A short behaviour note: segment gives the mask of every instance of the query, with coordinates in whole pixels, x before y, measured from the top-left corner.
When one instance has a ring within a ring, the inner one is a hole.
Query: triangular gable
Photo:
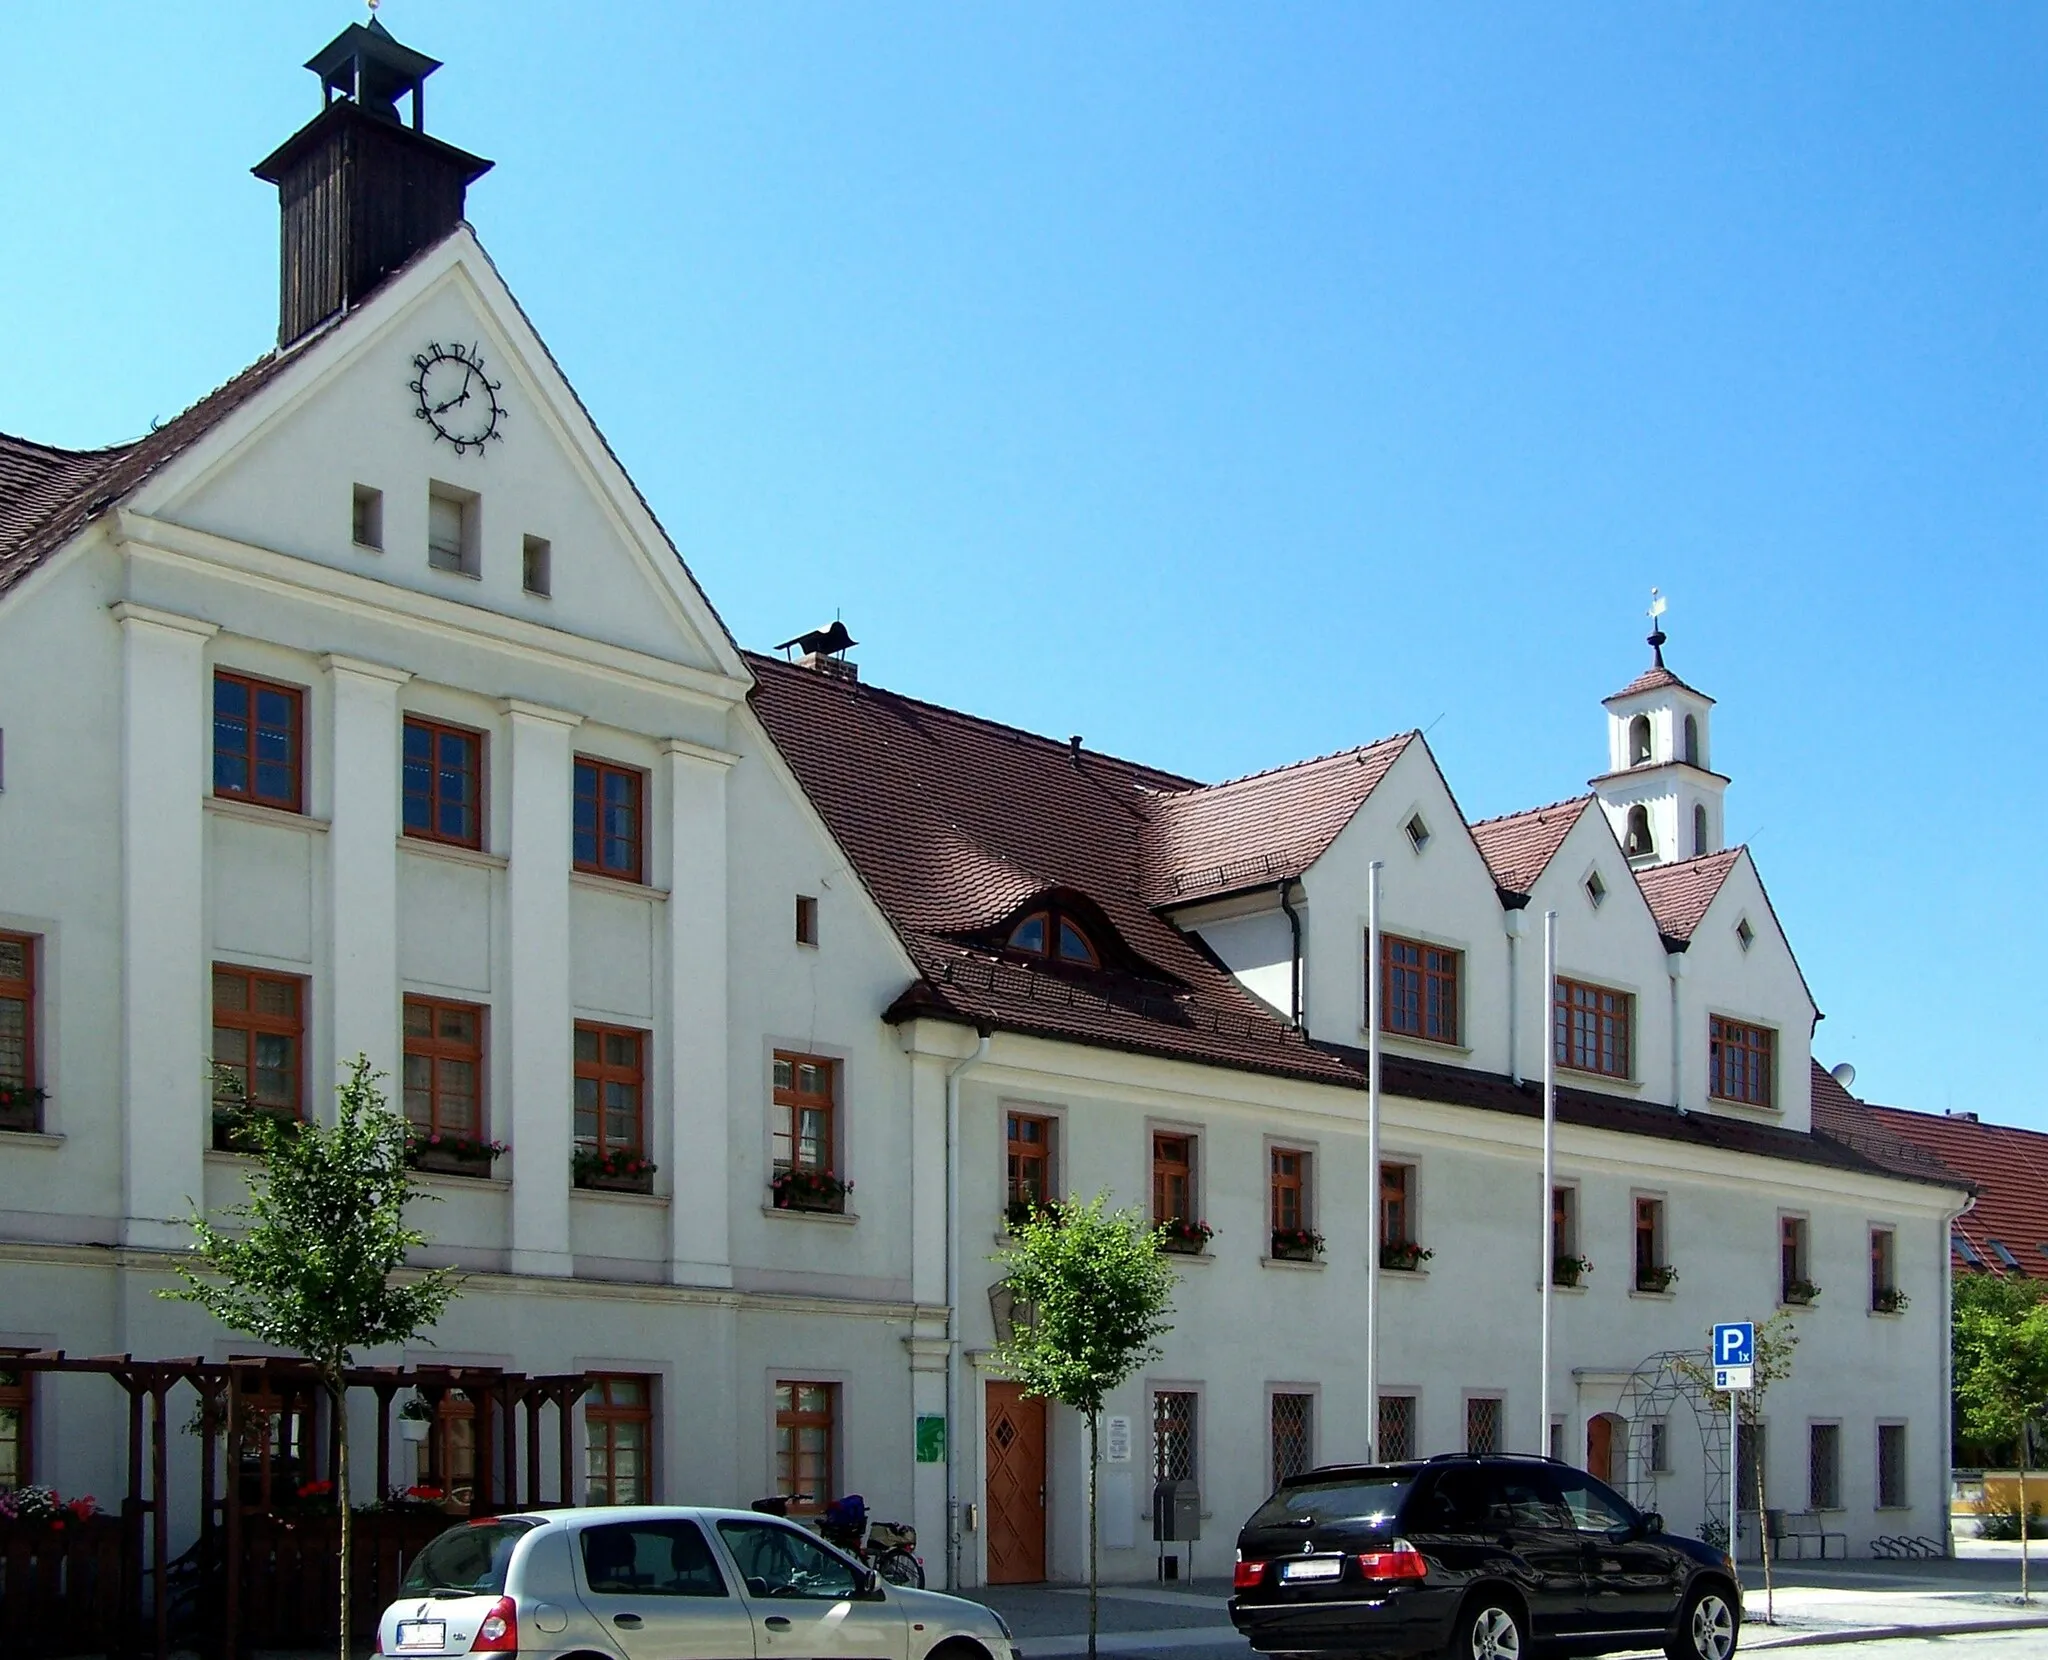
[[[1508,894],[1528,895],[1581,818],[1596,805],[1596,797],[1585,795],[1542,807],[1473,824],[1471,832],[1499,887]]]

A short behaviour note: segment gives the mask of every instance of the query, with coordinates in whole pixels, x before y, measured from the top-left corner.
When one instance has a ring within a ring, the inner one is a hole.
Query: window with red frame
[[[1007,1203],[1013,1207],[1028,1207],[1045,1204],[1057,1197],[1054,1188],[1054,1120],[1047,1116],[1015,1112],[1006,1113],[1007,1139]]]
[[[781,1052],[774,1055],[773,1114],[771,1156],[775,1170],[807,1170],[830,1174],[836,1169],[835,1127],[835,1064],[831,1059]]]
[[[593,1389],[584,1397],[586,1456],[585,1503],[592,1505],[626,1505],[651,1503],[652,1379],[638,1375],[603,1375],[592,1378]]]
[[[814,1513],[823,1509],[836,1496],[834,1479],[838,1385],[831,1383],[778,1380],[775,1386],[776,1493],[792,1498],[792,1513]]]
[[[1193,1176],[1194,1137],[1182,1134],[1154,1134],[1153,1139],[1152,1177],[1152,1220],[1154,1224],[1195,1220]]]
[[[303,1117],[304,979],[217,964],[212,973],[212,1053],[216,1071],[216,1105],[266,1111],[291,1120]]]
[[[1007,937],[1008,948],[1018,954],[1092,968],[1100,965],[1099,955],[1079,922],[1055,906],[1032,912],[1016,923]]]
[[[483,1050],[484,1010],[476,1005],[409,996],[404,999],[404,1112],[409,1123],[420,1132],[476,1140],[484,1139]]]
[[[1459,1042],[1459,976],[1462,953],[1383,933],[1381,937],[1381,1027],[1385,1032],[1446,1044]]]
[[[1773,1107],[1773,1059],[1775,1034],[1771,1029],[1714,1016],[1710,1018],[1710,1094],[1715,1098],[1763,1108]]]
[[[636,883],[644,880],[642,801],[644,776],[639,770],[580,756],[574,763],[573,864],[576,870]]]
[[[404,722],[402,772],[402,820],[404,836],[476,849],[482,846],[482,777],[484,738],[481,733],[409,715]]]
[[[1619,1078],[1631,1077],[1631,1033],[1633,996],[1625,992],[1561,978],[1556,983],[1554,1014],[1554,1039],[1557,1064],[1583,1072]]]
[[[32,1483],[34,1478],[33,1455],[33,1374],[8,1368],[5,1355],[0,1355],[0,1492]]]
[[[644,1031],[578,1022],[574,1032],[574,1138],[577,1149],[602,1155],[617,1152],[644,1152]]]
[[[27,936],[0,934],[0,1129],[35,1130],[40,1124],[37,1061],[35,1049],[36,997],[36,939]]]
[[[1276,1234],[1301,1230],[1308,1228],[1307,1188],[1310,1154],[1297,1149],[1273,1148],[1270,1153],[1269,1177],[1271,1228]]]
[[[303,811],[303,691],[227,671],[216,671],[214,683],[214,796],[246,801],[294,812]]]

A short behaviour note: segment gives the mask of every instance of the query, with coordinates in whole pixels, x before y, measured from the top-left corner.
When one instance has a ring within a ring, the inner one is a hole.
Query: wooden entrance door
[[[986,1431],[987,1580],[991,1584],[1041,1583],[1046,1576],[1046,1402],[1042,1397],[1024,1398],[1020,1384],[992,1381],[986,1385]]]
[[[1589,1420],[1587,1427],[1587,1447],[1586,1470],[1596,1478],[1610,1484],[1615,1484],[1618,1446],[1616,1430],[1620,1420],[1610,1414],[1600,1414]]]

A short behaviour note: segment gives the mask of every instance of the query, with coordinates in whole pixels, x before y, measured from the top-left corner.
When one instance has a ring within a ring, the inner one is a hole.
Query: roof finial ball
[[[1662,655],[1662,649],[1667,639],[1660,620],[1667,609],[1667,601],[1658,588],[1652,587],[1651,592],[1651,602],[1647,614],[1652,621],[1653,630],[1646,640],[1652,646],[1654,666],[1661,669],[1665,667]]]

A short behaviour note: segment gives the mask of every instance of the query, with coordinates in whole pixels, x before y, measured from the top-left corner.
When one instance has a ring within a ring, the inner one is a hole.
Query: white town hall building
[[[1419,733],[1213,786],[887,693],[827,648],[796,664],[739,650],[462,217],[464,189],[488,164],[404,123],[395,104],[434,66],[374,27],[350,29],[320,58],[323,110],[257,171],[280,187],[284,254],[281,346],[147,438],[92,453],[0,439],[0,1349],[229,1357],[250,1345],[157,1296],[193,1209],[234,1203],[250,1167],[212,1103],[211,1065],[285,1117],[328,1115],[338,1067],[363,1052],[429,1136],[429,1259],[470,1275],[428,1347],[371,1357],[595,1376],[575,1424],[580,1493],[726,1503],[776,1490],[855,1492],[918,1523],[935,1582],[1070,1578],[1082,1571],[1082,1435],[990,1374],[992,1264],[1013,1202],[1104,1191],[1179,1227],[1175,1332],[1111,1408],[1136,1429],[1106,1483],[1105,1574],[1150,1578],[1154,1471],[1198,1480],[1207,1523],[1192,1566],[1213,1574],[1278,1469],[1383,1452],[1557,1448],[1695,1530],[1711,1502],[1701,1428],[1644,1362],[1701,1345],[1710,1320],[1794,1309],[1796,1369],[1768,1395],[1763,1452],[1773,1507],[1821,1509],[1859,1552],[1877,1535],[1946,1535],[1948,1231],[1969,1190],[1932,1162],[1879,1157],[1815,1130],[1809,1093],[1816,1008],[1747,850],[1725,847],[1708,700],[1659,662],[1607,703],[1605,759],[1589,795],[1468,826]],[[118,1487],[119,1397],[0,1365],[0,1479]],[[1537,1421],[1543,1045],[1560,1062],[1552,1424]],[[1365,1045],[1376,1017],[1385,1045],[1383,1168],[1367,1165]],[[1367,870],[1383,867],[1381,1007],[1367,1003]],[[1382,1311],[1378,1403],[1363,1395],[1360,1311],[1373,1274]],[[1544,912],[1560,916],[1557,984],[1543,984]]]

